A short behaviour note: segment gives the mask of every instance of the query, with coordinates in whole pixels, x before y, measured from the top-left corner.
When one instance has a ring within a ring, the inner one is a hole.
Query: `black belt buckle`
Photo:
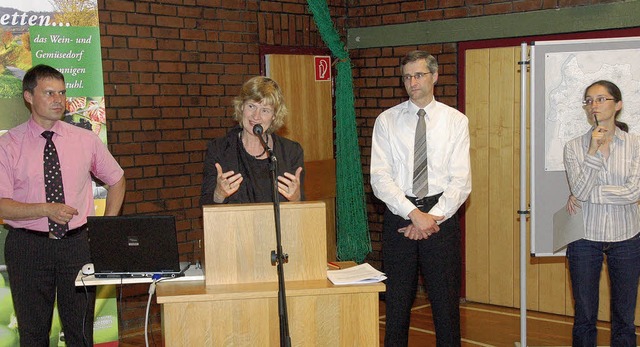
[[[426,196],[422,198],[418,198],[406,196],[416,205],[417,209],[425,206],[430,203],[434,203],[438,201],[438,200],[442,194],[443,193],[441,193],[431,196]]]

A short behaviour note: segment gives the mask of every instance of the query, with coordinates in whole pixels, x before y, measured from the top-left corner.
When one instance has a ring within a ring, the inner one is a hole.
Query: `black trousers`
[[[95,287],[75,287],[75,278],[83,265],[90,262],[89,248],[86,230],[63,239],[51,239],[18,229],[14,230],[10,229],[5,242],[5,257],[14,307],[16,313],[21,346],[48,346],[54,305],[57,296],[57,305],[67,346],[93,346],[93,323],[95,299]]]
[[[457,215],[450,218],[440,225],[440,232],[431,235],[427,240],[410,240],[396,230],[412,223],[386,210],[384,215],[382,248],[383,258],[383,269],[387,276],[385,297],[386,309],[385,347],[407,346],[411,309],[416,295],[418,280],[418,269],[422,272],[433,314],[436,336],[437,346],[450,347],[460,346],[460,319],[459,306],[461,279],[460,227]],[[437,202],[437,198],[428,200],[419,210],[426,212]]]

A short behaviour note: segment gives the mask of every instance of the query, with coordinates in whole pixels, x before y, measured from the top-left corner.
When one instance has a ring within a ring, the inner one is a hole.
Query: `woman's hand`
[[[571,215],[575,215],[577,213],[578,209],[581,209],[581,205],[579,201],[577,200],[575,196],[571,195],[570,195],[566,204],[566,208],[567,212]]]
[[[220,164],[216,163],[215,165],[217,172],[216,189],[215,187],[213,198],[215,203],[221,203],[228,197],[232,195],[237,192],[243,180],[241,173],[234,174],[234,171],[230,171],[224,172]]]
[[[300,201],[301,197],[300,177],[302,171],[302,167],[300,167],[296,170],[295,175],[287,172],[284,173],[284,176],[278,176],[278,190],[280,194],[281,194],[290,201]]]
[[[609,140],[606,136],[608,130],[602,126],[597,126],[592,132],[591,136],[591,140],[588,152],[589,154],[594,155],[600,147],[604,145]]]

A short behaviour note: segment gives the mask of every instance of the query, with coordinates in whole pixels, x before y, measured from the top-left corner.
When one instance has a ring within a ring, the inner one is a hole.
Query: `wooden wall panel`
[[[490,110],[489,157],[488,163],[489,171],[489,224],[490,260],[489,264],[490,294],[490,304],[509,306],[513,304],[514,294],[512,280],[515,274],[513,241],[515,234],[513,228],[513,222],[517,208],[514,204],[514,194],[503,194],[505,186],[511,192],[514,180],[518,178],[517,172],[518,166],[514,151],[514,116],[513,111],[515,74],[504,72],[513,70],[514,62],[513,48],[502,48],[489,51],[490,70],[489,86],[489,106]]]
[[[489,52],[485,50],[472,50],[466,55],[467,87],[475,92],[467,95],[465,107],[469,121],[471,148],[472,193],[467,201],[465,221],[466,229],[465,242],[466,246],[465,265],[466,296],[468,300],[479,302],[489,302],[489,275],[487,270],[489,266],[489,226],[488,222],[489,190],[488,182],[490,175],[488,163],[489,153],[489,90],[488,86],[489,76]]]
[[[519,233],[520,221],[517,212],[519,208],[520,114],[520,53],[520,47],[467,50],[465,58],[465,108],[469,121],[471,141],[472,181],[473,188],[467,203],[466,214],[466,254],[466,299],[470,301],[513,307],[520,307]],[[568,266],[565,257],[527,257],[527,306],[529,310],[573,316],[573,304]],[[610,320],[609,280],[605,263],[601,274],[599,320]],[[636,325],[640,320],[640,305],[636,310]],[[526,242],[529,251],[530,238],[528,234]]]

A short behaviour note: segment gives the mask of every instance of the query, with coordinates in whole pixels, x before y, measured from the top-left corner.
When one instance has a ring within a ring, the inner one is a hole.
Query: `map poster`
[[[614,83],[621,89],[623,100],[623,108],[619,120],[628,124],[630,133],[640,133],[640,49],[609,50],[545,53],[545,84],[546,88],[545,103],[545,136],[547,140],[545,146],[545,171],[564,171],[563,155],[564,145],[570,140],[586,133],[591,127],[582,105],[583,94],[586,87],[597,80],[608,80]]]

